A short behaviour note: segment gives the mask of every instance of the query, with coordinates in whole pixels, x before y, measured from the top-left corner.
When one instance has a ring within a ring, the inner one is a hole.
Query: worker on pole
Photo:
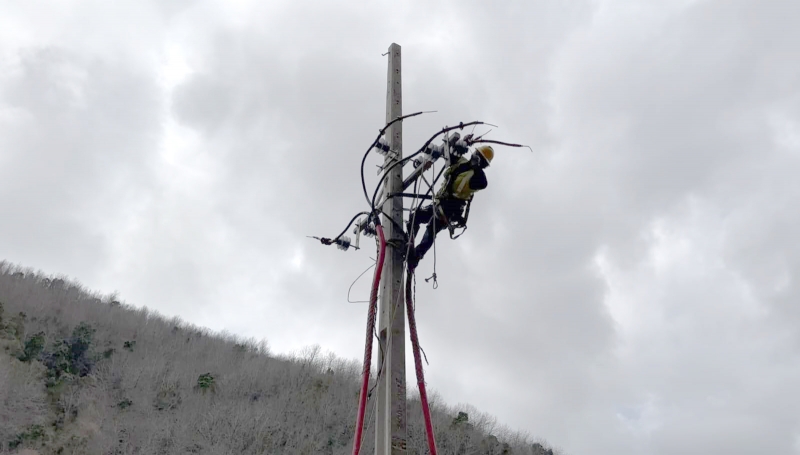
[[[490,145],[476,147],[469,160],[451,154],[449,166],[444,175],[445,180],[431,203],[412,212],[407,225],[408,240],[410,244],[407,261],[409,270],[413,270],[433,244],[435,237],[441,230],[448,228],[451,232],[451,237],[455,227],[466,227],[469,209],[474,193],[487,187],[488,183],[484,169],[488,167],[494,156],[494,150]],[[414,246],[415,238],[422,223],[427,223],[427,227],[422,240],[418,246]]]

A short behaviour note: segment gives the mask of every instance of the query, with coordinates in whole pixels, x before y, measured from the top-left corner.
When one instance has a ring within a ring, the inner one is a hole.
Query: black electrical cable
[[[395,229],[399,229],[399,232],[403,232],[404,229],[402,225],[395,221],[393,217],[389,216],[386,212],[381,209],[380,210],[376,210],[378,211],[382,214],[394,225]]]
[[[491,143],[508,146],[513,147],[524,147],[528,148],[532,151],[533,151],[531,147],[526,145],[510,143],[499,141],[493,140],[483,139],[479,139],[472,141],[470,141],[470,145],[477,143]]]
[[[432,141],[440,135],[456,129],[462,129],[467,126],[483,124],[488,124],[481,121],[472,121],[474,122],[463,123],[463,122],[458,125],[444,128],[435,134],[417,151],[407,157],[392,164],[388,169],[384,170],[383,175],[379,181],[371,200],[367,199],[373,211],[375,210],[375,199],[377,198],[377,194],[383,182],[388,176],[390,171],[399,165],[402,165],[425,151]]]
[[[363,215],[365,215],[369,216],[371,212],[362,211],[364,212],[360,212],[353,217],[350,221],[345,229],[337,236],[333,239],[334,242],[342,237],[352,225],[355,220],[359,217]]]
[[[368,203],[370,202],[371,212],[360,212],[352,218],[345,229],[337,236],[333,239],[322,239],[325,244],[325,240],[329,243],[338,241],[347,231],[358,217],[362,215],[371,215],[379,212],[392,222],[395,228],[403,232],[403,226],[397,223],[394,219],[381,209],[380,211],[375,208],[375,201],[378,191],[391,170],[398,166],[406,163],[415,157],[424,152],[433,140],[440,135],[449,131],[466,127],[471,125],[476,126],[480,124],[490,124],[479,121],[475,121],[444,128],[432,136],[419,150],[405,158],[392,164],[383,173],[383,175],[379,181],[371,201],[366,190],[366,186],[364,174],[364,164],[369,153],[375,146],[388,128],[396,122],[425,113],[436,111],[422,111],[398,117],[389,122],[380,130],[378,135],[365,153],[361,163],[361,172],[362,188]],[[491,140],[480,139],[473,141],[469,141],[469,145],[476,143],[493,143],[516,147],[527,147],[532,150],[529,146],[514,144]],[[439,173],[430,186],[424,197],[428,196],[434,188],[436,183],[439,179],[447,166],[445,166]],[[394,197],[397,195],[390,195],[389,197]]]
[[[424,195],[416,195],[422,198],[429,198],[432,191],[444,172],[449,166],[444,166],[439,172],[433,181]],[[492,143],[514,147],[526,147],[530,149],[530,146],[525,145],[508,143],[499,141],[478,139],[474,141],[469,141],[469,145],[477,143]],[[406,196],[406,194],[402,193],[395,193],[388,197]]]
[[[366,187],[364,175],[364,165],[367,157],[372,150],[378,142],[388,128],[395,123],[402,120],[419,115],[425,113],[434,112],[436,111],[421,111],[418,112],[398,117],[388,123],[380,130],[378,135],[365,153],[361,163],[361,174],[362,186],[366,200],[369,204],[370,201]],[[374,204],[371,205],[374,211]]]
[[[412,193],[394,193],[389,196],[389,198],[400,197],[419,198],[418,199],[428,200],[433,199],[433,196],[430,194],[441,176],[444,172],[449,166],[444,166],[439,172],[433,181],[429,186],[425,194],[417,194],[416,190]]]
[[[350,221],[345,229],[337,236],[330,240],[330,242],[335,242],[341,238],[347,231],[352,225],[355,220],[359,217],[363,215],[370,216],[370,212],[362,211],[355,215]],[[402,231],[403,229],[402,225],[398,223],[382,210],[378,211],[388,218],[394,225],[394,226]]]
[[[428,198],[429,195],[433,190],[437,182],[444,172],[449,166],[450,165],[444,165],[437,175],[429,187],[424,196]]]

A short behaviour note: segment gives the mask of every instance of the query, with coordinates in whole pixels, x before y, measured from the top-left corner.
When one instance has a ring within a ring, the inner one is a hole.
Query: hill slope
[[[292,356],[272,355],[265,344],[210,332],[175,319],[169,320],[146,309],[136,308],[85,290],[79,284],[0,262],[0,453],[12,453],[30,449],[41,455],[58,454],[116,455],[129,454],[347,454],[351,453],[361,366],[357,363],[322,354],[318,346]],[[435,400],[431,403],[440,454],[507,454],[552,455],[553,451],[496,425],[494,419],[469,407],[451,408]],[[427,454],[419,401],[412,396],[408,402],[408,454]],[[362,454],[373,453],[373,428],[367,428]]]

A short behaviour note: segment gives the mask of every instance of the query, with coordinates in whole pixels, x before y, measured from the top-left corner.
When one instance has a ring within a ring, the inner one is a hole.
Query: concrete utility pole
[[[406,414],[405,327],[403,276],[404,272],[404,260],[398,247],[388,246],[382,277],[379,313],[379,335],[383,353],[379,350],[378,366],[384,365],[377,387],[376,438],[375,455],[393,455],[406,454],[407,435]],[[402,115],[401,64],[401,47],[393,42],[389,49],[386,113],[386,123]],[[390,215],[395,223],[383,216],[382,221],[387,239],[402,239],[403,235],[395,226],[403,226],[403,197],[396,197],[387,199],[382,208],[385,214]],[[386,132],[390,150],[386,155],[385,168],[402,158],[402,120],[393,124]],[[402,166],[396,166],[386,179],[383,194],[388,195],[402,191],[403,178]]]

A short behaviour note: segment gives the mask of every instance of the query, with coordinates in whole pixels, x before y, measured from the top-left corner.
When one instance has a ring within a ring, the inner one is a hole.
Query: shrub
[[[133,404],[131,400],[126,398],[119,402],[117,405],[120,409],[125,409],[129,407]]]
[[[70,342],[71,357],[75,360],[85,358],[91,344],[95,331],[89,324],[82,322],[74,329]]]
[[[24,362],[29,362],[38,359],[45,345],[45,336],[44,332],[38,332],[38,333],[28,338],[24,344],[23,353],[17,358]]]
[[[452,424],[454,426],[466,423],[469,421],[469,417],[467,413],[465,412],[459,412],[457,416],[453,419]]]
[[[196,383],[195,389],[203,392],[210,391],[216,391],[216,385],[215,378],[209,373],[204,373],[199,376],[197,380],[197,385]]]
[[[0,324],[0,332],[4,332],[5,337],[13,339],[22,340],[24,336],[25,324],[27,317],[26,313],[20,312],[7,323]]]
[[[554,453],[552,449],[547,449],[541,444],[537,442],[533,444],[531,448],[532,450],[533,455],[553,455]]]
[[[65,377],[72,376],[84,377],[90,373],[95,363],[94,358],[89,355],[95,329],[85,323],[81,323],[74,329],[71,338],[55,342],[51,350],[44,355],[44,363],[48,370],[48,377],[47,386],[52,387],[58,385]]]
[[[16,436],[13,440],[9,441],[8,445],[11,450],[15,449],[25,442],[28,441],[35,441],[43,438],[45,434],[43,426],[37,424],[30,426],[24,431]]]

